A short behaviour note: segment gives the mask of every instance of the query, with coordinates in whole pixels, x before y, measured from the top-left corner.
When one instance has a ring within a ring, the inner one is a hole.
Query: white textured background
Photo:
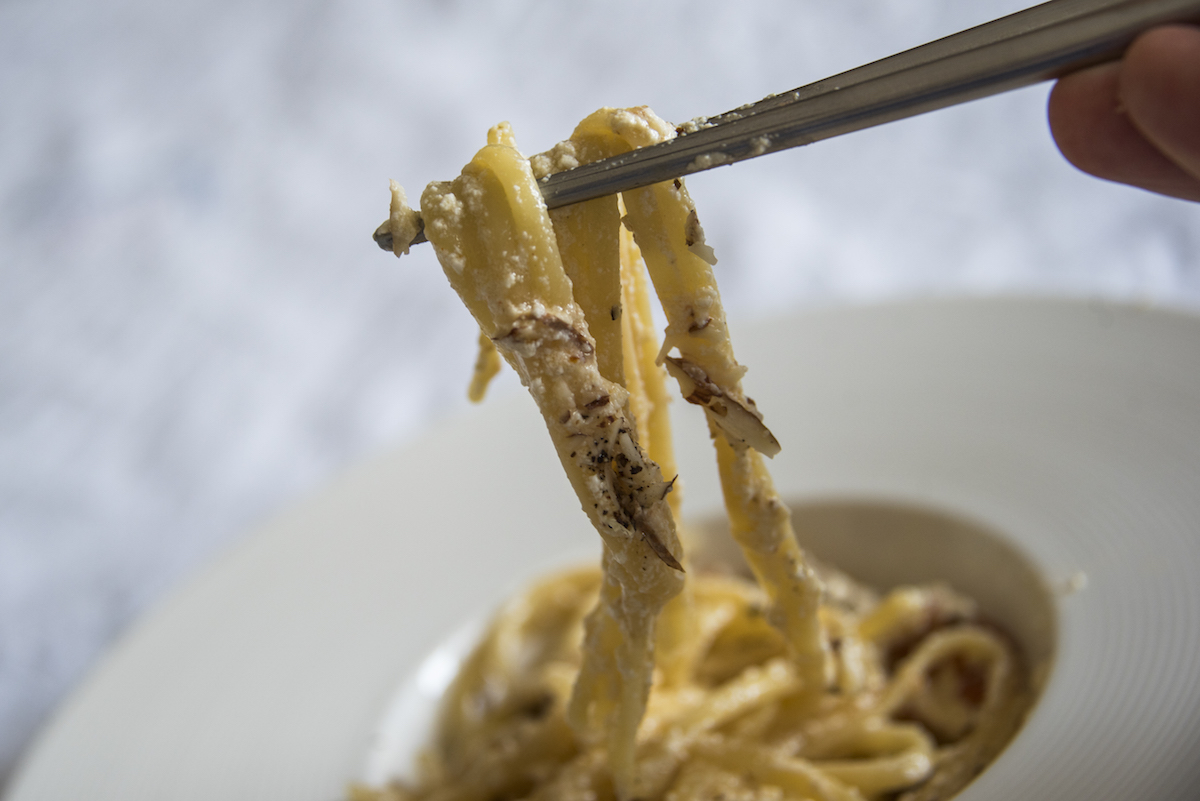
[[[114,638],[142,611],[256,521],[353,461],[461,408],[475,337],[427,249],[400,263],[375,248],[368,235],[386,214],[388,177],[417,194],[426,181],[454,176],[494,122],[509,119],[528,153],[547,148],[596,106],[648,104],[672,121],[729,109],[1015,10],[1022,0],[752,0],[740,2],[466,2],[462,0],[0,0],[0,781],[38,726]],[[698,176],[689,182],[714,247],[733,322],[803,305],[867,301],[918,294],[1046,293],[1113,297],[1200,308],[1200,207],[1086,179],[1062,162],[1044,130],[1045,86]]]

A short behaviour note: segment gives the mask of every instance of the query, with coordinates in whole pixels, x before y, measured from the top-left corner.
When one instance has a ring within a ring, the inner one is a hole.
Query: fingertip
[[[1127,51],[1118,84],[1118,93],[1134,124],[1143,135],[1192,176],[1200,177],[1200,28],[1189,25],[1170,25],[1151,30],[1138,38]]]
[[[1101,177],[1107,177],[1112,159],[1108,148],[1096,137],[1097,131],[1107,131],[1113,127],[1117,107],[1118,65],[1114,63],[1102,65],[1063,77],[1052,88],[1048,101],[1047,113],[1049,125],[1056,145],[1067,161],[1082,171]],[[1104,142],[1112,137],[1104,136]]]
[[[1113,62],[1086,69],[1060,79],[1051,92],[1048,105],[1049,124],[1059,150],[1072,165],[1093,176],[1138,187],[1162,194],[1193,200],[1200,200],[1200,179],[1172,159],[1134,123],[1127,112],[1128,98],[1122,94],[1121,88],[1125,66],[1124,62]]]
[[[1060,151],[1069,162],[1082,171],[1104,179],[1144,186],[1143,177],[1159,178],[1165,174],[1177,172],[1177,168],[1152,145],[1129,120],[1122,107],[1118,92],[1121,63],[1111,62],[1080,71],[1060,79],[1052,91],[1048,106],[1048,116],[1051,130]]]

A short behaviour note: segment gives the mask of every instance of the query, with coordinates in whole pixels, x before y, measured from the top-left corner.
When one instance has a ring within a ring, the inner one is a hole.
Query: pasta
[[[480,352],[469,394],[478,400],[502,359],[515,369],[539,406],[564,468],[604,547],[601,567],[570,571],[543,581],[502,610],[451,689],[418,786],[352,790],[355,801],[543,799],[572,800],[808,798],[831,801],[944,798],[970,780],[1006,744],[1026,709],[1024,678],[1013,648],[1000,633],[980,623],[973,602],[942,586],[900,588],[880,597],[830,569],[816,566],[800,550],[763,458],[777,454],[780,446],[743,390],[712,268],[716,261],[682,179],[546,212],[536,181],[545,175],[672,137],[675,131],[647,109],[602,109],[581,122],[569,140],[530,160],[520,155],[507,123],[492,128],[485,146],[454,181],[430,184],[421,197],[421,216],[445,273],[480,326]],[[731,575],[692,575],[677,523],[679,508],[669,424],[667,374],[677,382],[683,399],[704,409],[712,435],[730,527],[755,581]],[[399,255],[419,228],[395,183],[386,231]],[[661,301],[668,324],[661,345],[653,333],[649,285]]]

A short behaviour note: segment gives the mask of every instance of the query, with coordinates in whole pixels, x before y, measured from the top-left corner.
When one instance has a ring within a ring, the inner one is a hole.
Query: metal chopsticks
[[[547,207],[554,208],[644,186],[824,139],[1056,78],[1082,68],[1118,58],[1138,34],[1161,23],[1200,22],[1200,0],[1054,0],[872,63],[714,117],[696,120],[672,140],[549,176],[540,183]]]

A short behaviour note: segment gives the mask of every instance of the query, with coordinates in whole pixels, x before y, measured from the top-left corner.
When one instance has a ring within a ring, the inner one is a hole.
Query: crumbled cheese
[[[510,123],[506,121],[497,124],[488,130],[487,139],[489,145],[503,145],[516,148],[516,140]]]
[[[705,170],[726,163],[730,161],[729,156],[724,153],[717,151],[713,151],[699,156],[692,160],[686,168],[689,173]]]
[[[380,228],[391,236],[393,253],[397,256],[407,254],[413,241],[423,231],[423,223],[418,212],[409,206],[402,186],[396,180],[390,180],[391,200],[389,218]]]
[[[636,149],[671,139],[675,137],[675,129],[644,106],[633,109],[623,109],[614,111],[611,118],[611,126],[614,133],[625,140]]]
[[[697,213],[693,208],[689,213],[685,223],[685,243],[689,251],[702,259],[709,264],[714,266],[718,263],[714,250],[706,244],[704,232],[698,218]]]
[[[567,140],[557,144],[548,152],[536,155],[530,159],[530,165],[535,178],[541,180],[553,174],[578,167],[580,163],[574,142]]]
[[[716,123],[711,123],[708,118],[704,116],[700,116],[692,119],[679,125],[676,129],[679,134],[689,134],[709,127],[713,127]]]

